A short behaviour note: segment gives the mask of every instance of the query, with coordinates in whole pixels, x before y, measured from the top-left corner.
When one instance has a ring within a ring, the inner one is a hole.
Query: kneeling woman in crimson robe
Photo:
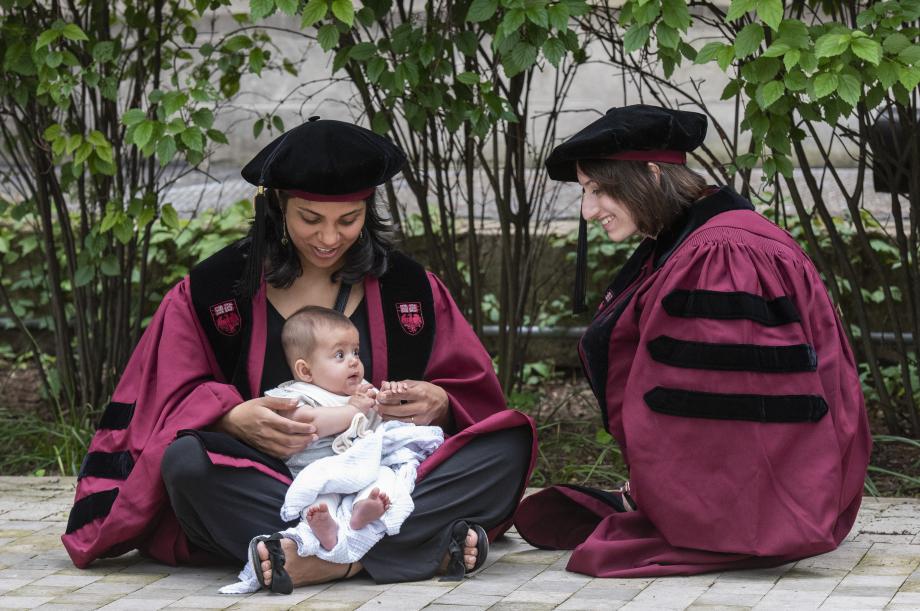
[[[228,247],[203,262],[167,294],[131,358],[100,423],[79,476],[75,503],[62,541],[77,567],[134,549],[169,564],[222,560],[244,565],[252,538],[288,528],[278,513],[292,477],[283,459],[301,451],[318,438],[346,430],[353,415],[347,408],[315,408],[312,422],[294,422],[283,414],[296,406],[287,400],[264,397],[264,391],[292,378],[279,340],[285,317],[307,305],[331,306],[349,316],[359,330],[364,376],[378,388],[384,380],[405,381],[406,391],[380,393],[378,410],[384,418],[441,426],[450,438],[420,466],[413,496],[415,508],[398,535],[383,538],[355,567],[298,557],[290,539],[254,543],[273,591],[286,572],[296,586],[352,576],[364,568],[377,583],[424,579],[440,571],[458,578],[483,563],[487,540],[506,530],[533,465],[535,437],[530,418],[507,409],[490,359],[439,279],[392,247],[392,229],[375,210],[375,188],[400,172],[406,157],[386,139],[356,125],[313,119],[274,140],[243,169],[243,177],[258,187],[255,219],[248,238]]]
[[[613,109],[554,150],[545,162],[552,179],[579,182],[584,188],[579,256],[584,273],[585,221],[599,222],[613,242],[641,233],[645,238],[609,286],[579,347],[584,368],[601,410],[604,426],[618,442],[629,468],[629,482],[622,490],[611,492],[575,486],[555,486],[525,499],[514,523],[527,542],[542,548],[573,549],[568,570],[608,577],[669,575],[780,564],[834,549],[849,532],[858,511],[871,444],[864,402],[851,348],[818,272],[794,240],[729,188],[711,186],[685,166],[686,153],[703,143],[707,119],[700,114],[640,105]]]

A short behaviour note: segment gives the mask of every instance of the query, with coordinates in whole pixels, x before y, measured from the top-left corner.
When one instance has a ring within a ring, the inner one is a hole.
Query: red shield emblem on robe
[[[400,324],[405,332],[411,335],[416,335],[424,326],[424,321],[420,302],[408,302],[404,303],[397,303],[396,305]]]
[[[212,319],[218,331],[225,335],[232,336],[239,332],[241,325],[241,319],[235,299],[212,305],[210,308]]]

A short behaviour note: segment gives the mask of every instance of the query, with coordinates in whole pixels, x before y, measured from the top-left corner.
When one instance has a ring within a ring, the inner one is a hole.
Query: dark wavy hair
[[[395,247],[397,234],[390,220],[377,209],[375,193],[366,199],[365,221],[362,235],[345,254],[345,265],[331,276],[333,282],[340,280],[349,284],[361,282],[367,274],[378,278],[386,272],[388,264],[388,255]],[[282,213],[290,196],[281,191],[270,189],[266,191],[266,214],[264,226],[265,280],[276,288],[289,288],[302,272],[300,260],[293,242],[289,240],[287,246],[281,243],[283,222]],[[250,238],[257,225],[253,224],[250,230]]]

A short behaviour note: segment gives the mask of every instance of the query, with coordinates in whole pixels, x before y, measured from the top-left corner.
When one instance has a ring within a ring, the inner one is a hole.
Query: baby
[[[321,458],[342,453],[350,447],[354,438],[363,436],[382,421],[374,410],[376,390],[363,379],[364,368],[359,356],[359,331],[346,316],[334,310],[317,306],[307,306],[288,318],[282,330],[282,346],[295,379],[266,392],[268,396],[299,399],[299,407],[291,413],[291,419],[313,422],[319,430],[341,428],[323,420],[330,414],[314,412],[314,408],[350,405],[360,410],[343,433],[319,438],[303,451],[288,458],[285,462],[295,477],[306,466]],[[333,516],[341,504],[342,494],[329,493],[319,495],[314,502],[304,509],[300,517],[306,521],[324,549],[331,550],[337,545],[339,525]],[[377,481],[356,494],[349,523],[350,529],[357,530],[380,518],[391,504],[387,492],[390,481]]]
[[[287,492],[280,516],[286,521],[300,519],[300,523],[276,534],[295,541],[300,556],[315,555],[327,561],[344,564],[358,561],[382,536],[396,534],[415,507],[411,497],[417,466],[443,443],[443,432],[439,427],[415,425],[395,420],[383,422],[375,410],[376,390],[363,379],[364,368],[359,356],[359,332],[346,316],[328,308],[308,306],[288,317],[282,331],[282,346],[294,378],[265,393],[269,396],[298,399],[298,406],[291,414],[292,419],[312,422],[320,436],[304,450],[285,460],[295,478]],[[240,582],[220,588],[222,593],[235,594],[254,591],[264,584],[256,545],[270,536],[261,534],[250,541],[250,562],[239,575]],[[383,383],[398,389],[401,383]]]

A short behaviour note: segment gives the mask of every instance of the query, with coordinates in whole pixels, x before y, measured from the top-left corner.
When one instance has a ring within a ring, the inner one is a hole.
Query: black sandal
[[[482,568],[488,555],[489,547],[488,537],[483,527],[477,524],[470,524],[464,521],[459,521],[453,527],[448,547],[450,556],[445,574],[439,581],[460,581],[465,576],[471,576]],[[467,535],[469,530],[476,532],[478,537],[476,547],[478,554],[474,565],[470,570],[466,569],[463,552]]]
[[[256,578],[261,587],[269,588],[271,592],[282,594],[290,594],[293,590],[293,584],[290,576],[285,569],[285,556],[280,541],[284,538],[281,533],[275,533],[271,535],[260,535],[253,538],[249,545],[249,555]],[[268,551],[272,572],[272,579],[270,584],[266,585],[261,568],[262,561],[259,557],[257,545],[260,541],[264,543]]]

